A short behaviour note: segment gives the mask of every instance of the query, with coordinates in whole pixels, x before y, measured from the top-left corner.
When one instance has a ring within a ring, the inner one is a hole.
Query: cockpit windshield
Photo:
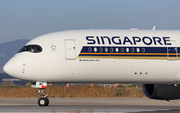
[[[28,46],[24,46],[19,52],[19,53],[22,52],[28,52],[37,53],[42,52],[42,47],[38,45],[26,45]]]

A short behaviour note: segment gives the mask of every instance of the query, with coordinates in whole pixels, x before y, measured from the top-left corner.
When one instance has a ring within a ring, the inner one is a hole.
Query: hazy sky
[[[40,35],[52,32],[59,31],[77,29],[127,29],[131,28],[146,29],[152,29],[155,24],[157,29],[180,29],[180,0],[0,0],[0,43],[1,43],[18,39],[32,39]]]

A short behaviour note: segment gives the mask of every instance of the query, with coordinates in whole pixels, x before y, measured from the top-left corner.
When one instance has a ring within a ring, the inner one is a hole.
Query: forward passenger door
[[[68,60],[75,60],[76,58],[76,49],[75,40],[73,39],[66,39],[65,42],[65,58]]]
[[[174,40],[169,41],[171,42],[171,45],[167,45],[167,59],[170,60],[177,60],[178,58],[178,51],[176,43],[176,41]]]

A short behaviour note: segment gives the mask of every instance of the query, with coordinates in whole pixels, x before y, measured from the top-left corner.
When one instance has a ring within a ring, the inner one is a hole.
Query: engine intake
[[[174,86],[174,84],[168,84],[170,85],[166,84],[144,84],[142,85],[144,93],[148,98],[162,100],[167,100],[180,99],[180,86]]]

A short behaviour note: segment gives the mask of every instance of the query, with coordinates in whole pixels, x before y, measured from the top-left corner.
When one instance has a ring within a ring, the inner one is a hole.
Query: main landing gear
[[[45,88],[46,90],[47,84],[46,82],[31,82],[31,87],[34,88],[40,88],[40,89],[37,94],[37,95],[41,95],[43,97],[39,98],[38,103],[39,106],[48,106],[49,104],[49,99],[47,97],[48,95],[44,92]]]

